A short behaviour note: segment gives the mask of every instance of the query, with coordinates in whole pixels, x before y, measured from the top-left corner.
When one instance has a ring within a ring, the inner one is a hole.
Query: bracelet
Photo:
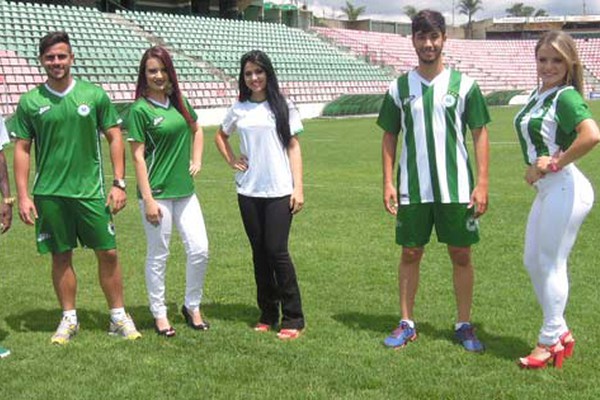
[[[547,167],[550,172],[555,173],[561,170],[562,168],[558,166],[557,161],[557,160],[553,158],[549,163]]]
[[[3,204],[11,206],[13,206],[16,200],[15,197],[6,197],[4,198],[3,199]]]

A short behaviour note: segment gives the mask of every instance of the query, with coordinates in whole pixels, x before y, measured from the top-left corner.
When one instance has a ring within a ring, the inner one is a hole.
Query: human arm
[[[0,189],[3,199],[2,203],[0,205],[0,233],[2,234],[6,232],[10,229],[12,222],[12,208],[13,204],[6,201],[14,201],[14,199],[10,200],[11,196],[8,174],[7,165],[4,151],[0,149]]]
[[[202,159],[204,140],[204,135],[202,127],[197,123],[195,123],[192,135],[193,135],[192,150],[192,158],[190,163],[189,172],[191,176],[195,176],[201,169],[202,165]]]
[[[293,182],[293,191],[290,200],[290,209],[293,215],[301,211],[304,203],[303,184],[303,170],[300,144],[296,136],[291,136],[287,150]]]
[[[144,205],[146,221],[154,225],[158,225],[162,217],[162,213],[157,203],[153,197],[148,178],[147,166],[144,155],[145,149],[144,143],[132,141],[130,144],[137,183]]]
[[[556,171],[581,158],[595,147],[600,141],[600,131],[596,123],[593,119],[589,118],[580,122],[576,127],[577,137],[566,151],[550,156],[542,156],[537,159],[536,164],[537,169],[543,174]],[[555,163],[555,168],[550,165]]]
[[[385,131],[383,135],[382,144],[382,159],[383,181],[383,200],[384,206],[387,212],[396,216],[398,204],[397,191],[393,181],[393,173],[395,161],[398,136],[392,133]]]
[[[468,208],[475,207],[474,214],[474,218],[477,218],[482,215],[487,211],[488,201],[488,176],[489,166],[489,141],[487,128],[485,126],[473,129],[472,132],[474,144],[474,148],[477,170],[477,179],[475,187],[471,195],[470,202]]]
[[[28,183],[30,167],[30,159],[31,141],[22,139],[18,139],[15,143],[14,156],[14,167],[15,181],[17,192],[19,207],[19,215],[21,220],[28,225],[33,225],[38,216],[37,211],[33,202],[28,193]]]
[[[215,136],[215,143],[219,151],[227,163],[234,169],[241,171],[246,171],[248,167],[247,159],[246,156],[242,155],[238,158],[234,153],[229,142],[229,137],[220,127]]]
[[[125,173],[125,161],[124,144],[120,127],[118,125],[106,129],[105,136],[109,144],[109,148],[113,172],[114,179],[124,179]],[[111,213],[116,214],[126,206],[127,196],[125,190],[118,188],[113,185],[111,185],[107,200],[106,205],[111,207]]]

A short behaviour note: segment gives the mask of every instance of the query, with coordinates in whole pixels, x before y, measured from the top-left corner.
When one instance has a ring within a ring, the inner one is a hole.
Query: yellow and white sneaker
[[[130,315],[126,313],[126,315],[123,319],[116,322],[111,321],[109,329],[108,334],[114,336],[120,336],[124,339],[129,340],[135,340],[141,338],[142,335],[138,332],[132,319]]]
[[[51,341],[52,344],[63,345],[69,342],[77,333],[79,329],[79,323],[72,323],[67,317],[63,317],[54,335],[52,336]]]

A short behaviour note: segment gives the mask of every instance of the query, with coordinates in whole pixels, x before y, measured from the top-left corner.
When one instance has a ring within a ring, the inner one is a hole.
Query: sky
[[[474,21],[494,17],[498,18],[506,16],[505,9],[510,7],[515,3],[523,2],[526,6],[531,6],[537,9],[542,8],[550,15],[582,15],[584,3],[587,15],[600,15],[600,0],[482,0],[483,9],[474,15]],[[452,3],[458,4],[459,0],[350,0],[354,6],[366,6],[364,18],[387,20],[402,22],[409,22],[408,18],[404,15],[403,8],[408,5],[414,6],[418,9],[429,8],[442,12],[445,16],[447,24],[452,24]],[[340,18],[344,15],[340,8],[346,5],[346,0],[280,0],[274,2],[285,3],[291,3],[301,5],[306,4],[311,11],[318,17],[333,17]],[[466,22],[466,17],[455,11],[454,16],[455,24],[461,24]]]

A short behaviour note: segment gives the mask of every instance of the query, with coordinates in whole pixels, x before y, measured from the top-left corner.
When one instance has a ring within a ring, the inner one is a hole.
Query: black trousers
[[[278,198],[261,198],[238,195],[238,202],[244,226],[252,248],[255,279],[257,287],[257,302],[261,312],[260,322],[271,325],[278,324],[281,310],[282,317],[281,327],[285,329],[303,329],[304,323],[300,292],[294,266],[288,251],[288,241],[292,218],[289,203],[290,195]]]

